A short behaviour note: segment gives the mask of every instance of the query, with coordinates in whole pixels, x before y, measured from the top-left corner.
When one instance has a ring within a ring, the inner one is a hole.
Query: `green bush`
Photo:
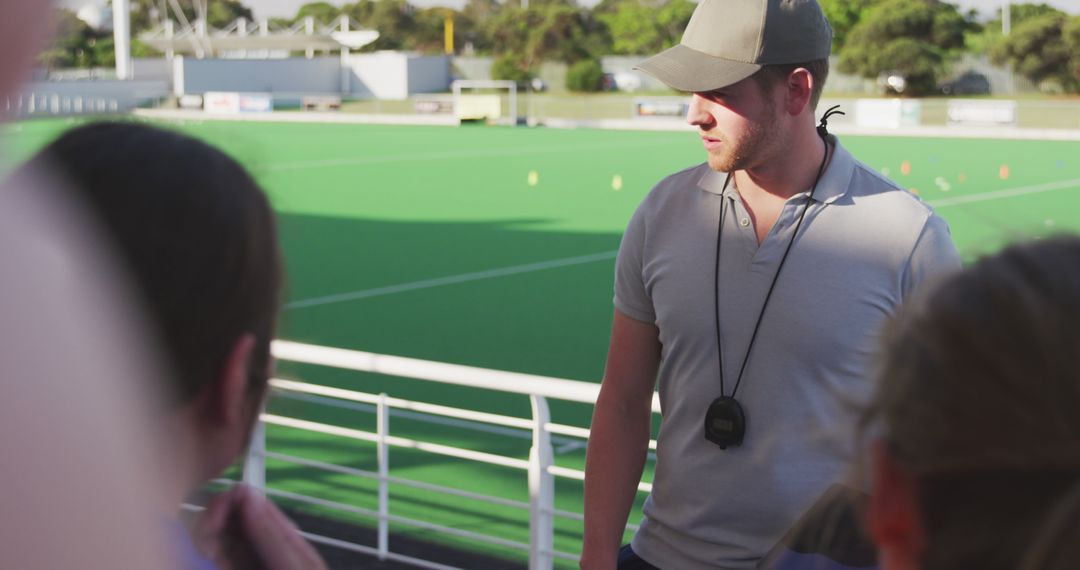
[[[597,92],[602,89],[603,79],[603,71],[600,62],[596,60],[582,60],[575,63],[568,69],[566,77],[566,85],[569,90],[575,92]]]
[[[491,69],[491,75],[494,80],[509,80],[514,81],[520,85],[529,82],[531,74],[520,66],[520,59],[516,54],[510,53],[504,53],[496,58]]]

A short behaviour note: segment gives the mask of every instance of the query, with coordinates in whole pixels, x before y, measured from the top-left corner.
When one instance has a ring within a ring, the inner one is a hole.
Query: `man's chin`
[[[731,167],[732,165],[730,160],[726,157],[717,156],[709,154],[707,158],[707,161],[711,169],[720,172],[730,172]]]

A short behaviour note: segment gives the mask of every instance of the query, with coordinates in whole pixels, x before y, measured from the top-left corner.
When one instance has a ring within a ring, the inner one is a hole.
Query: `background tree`
[[[47,69],[110,67],[116,65],[111,32],[94,29],[77,17],[75,13],[66,9],[55,9],[54,14],[55,31],[52,42],[38,57],[39,63]]]
[[[838,53],[844,46],[850,30],[858,24],[862,16],[871,5],[881,2],[883,0],[820,0],[821,7],[833,30],[833,53]]]
[[[462,45],[457,28],[457,12],[447,8],[423,8],[415,10],[413,33],[409,43],[411,49],[427,54],[439,54],[445,52],[445,22],[447,15],[455,16],[455,53],[457,47]]]
[[[343,9],[326,2],[312,2],[301,5],[293,19],[294,23],[299,22],[308,17],[312,17],[318,24],[328,24],[336,20],[342,14]]]
[[[566,77],[566,85],[567,89],[573,92],[596,92],[601,91],[603,84],[603,78],[604,74],[600,61],[593,59],[582,59],[569,67]]]
[[[130,7],[131,27],[133,35],[153,28],[164,18],[177,20],[170,2],[162,2],[158,0],[130,0]],[[254,19],[251,9],[239,0],[211,0],[207,7],[207,21],[209,26],[217,28],[224,28],[240,17],[250,20]],[[196,11],[192,0],[176,0],[189,22],[194,22],[197,17]],[[111,7],[112,0],[108,0]]]
[[[1067,19],[1063,27],[1063,36],[1070,59],[1070,67],[1073,78],[1077,83],[1080,83],[1080,14]]]
[[[149,30],[157,26],[164,16],[165,12],[161,10],[162,6],[159,0],[130,0],[130,22],[133,35]],[[113,0],[109,0],[110,7]]]
[[[532,77],[531,70],[523,68],[518,54],[508,52],[496,57],[491,68],[491,75],[493,79],[513,81],[519,85],[527,83]]]
[[[497,0],[468,0],[457,17],[455,23],[457,35],[462,38],[463,42],[470,44],[477,53],[491,53],[493,32],[491,23],[495,21],[504,5]]]
[[[906,95],[923,95],[935,92],[939,77],[945,72],[946,63],[958,56],[965,44],[965,33],[975,25],[959,13],[956,6],[937,0],[890,0],[872,6],[851,30],[840,53],[839,70],[873,79],[882,73],[895,71],[904,75],[907,81]]]
[[[1002,31],[1003,22],[1000,9],[997,9],[993,18],[985,22],[981,28],[968,35],[967,42],[967,49],[973,53],[990,53],[994,48],[1004,37]],[[1046,4],[1026,3],[1009,3],[1011,27],[1015,27],[1034,17],[1061,12],[1052,6]]]
[[[415,8],[405,0],[361,0],[352,4],[345,4],[341,10],[362,26],[379,32],[379,38],[374,42],[363,47],[360,51],[396,50],[413,49],[412,38],[416,27]]]
[[[623,1],[618,3],[611,12],[601,14],[596,18],[608,29],[611,40],[611,54],[633,55],[656,53],[656,47],[664,43],[659,28],[652,19],[653,10],[635,1]]]
[[[1037,83],[1052,82],[1067,91],[1074,92],[1080,91],[1080,82],[1074,73],[1074,62],[1065,35],[1065,26],[1069,18],[1062,12],[1056,10],[1031,17],[1012,27],[1011,33],[993,45],[990,54],[995,63],[1011,63],[1015,71]]]
[[[224,28],[239,18],[244,18],[250,21],[255,19],[251,10],[238,0],[212,0],[208,5],[207,21],[210,26],[217,28]]]
[[[668,0],[659,2],[632,0],[606,0],[597,5],[593,13],[596,21],[604,26],[606,35],[610,41],[608,53],[626,55],[642,55],[655,53],[678,43],[696,5],[688,0]]]
[[[492,25],[492,51],[498,57],[506,61],[498,70],[505,70],[510,62],[526,76],[534,74],[543,60],[573,62],[589,56],[585,48],[586,16],[582,11],[568,4],[554,2],[547,4],[530,4],[529,8],[505,7],[501,10]]]

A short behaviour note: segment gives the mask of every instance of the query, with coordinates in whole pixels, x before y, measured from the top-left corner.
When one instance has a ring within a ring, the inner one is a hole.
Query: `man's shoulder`
[[[703,162],[686,168],[665,177],[657,184],[654,190],[663,187],[669,187],[690,186],[696,188],[702,177],[711,170],[707,162]]]
[[[892,216],[907,215],[924,220],[933,214],[933,208],[917,195],[918,189],[906,188],[860,161],[856,160],[851,178],[849,194],[855,204],[880,209]]]
[[[691,196],[696,193],[703,191],[702,185],[704,180],[712,171],[707,163],[702,163],[684,169],[667,176],[658,182],[651,190],[643,201],[641,207],[648,209],[656,209],[672,201]]]

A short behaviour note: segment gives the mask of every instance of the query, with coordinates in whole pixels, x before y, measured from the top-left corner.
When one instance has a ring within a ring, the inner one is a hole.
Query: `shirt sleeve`
[[[936,214],[931,214],[924,227],[911,253],[902,284],[902,293],[905,298],[928,280],[935,280],[960,269],[961,265],[960,257],[952,240],[950,230],[945,220]]]
[[[655,323],[655,312],[652,301],[645,284],[644,269],[644,248],[647,229],[646,224],[645,206],[643,204],[633,215],[623,236],[616,260],[614,293],[614,306],[620,312],[636,320],[649,323]]]

